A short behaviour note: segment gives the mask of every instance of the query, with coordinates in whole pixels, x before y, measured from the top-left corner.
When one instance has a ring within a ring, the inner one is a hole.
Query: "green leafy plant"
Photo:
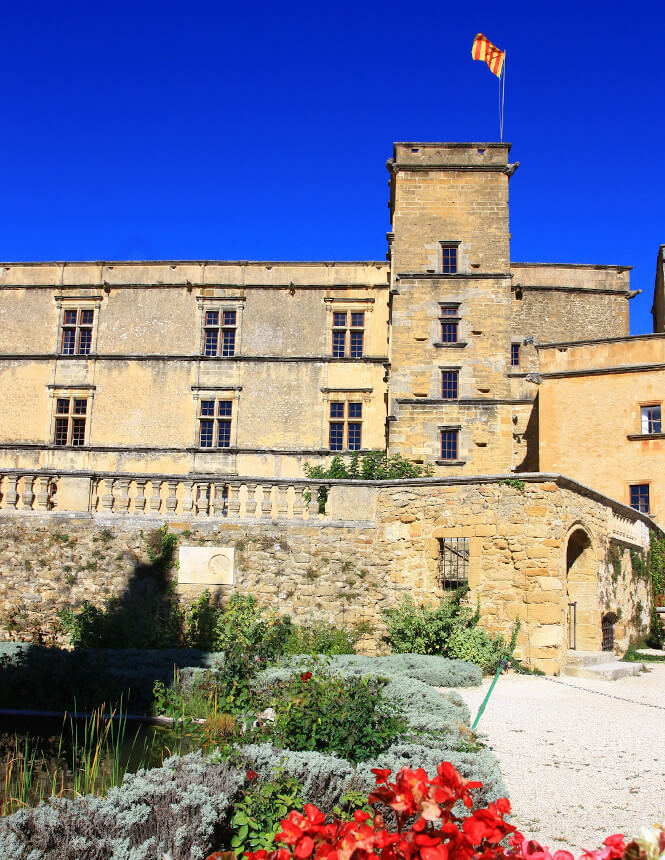
[[[498,482],[501,485],[508,486],[513,488],[520,492],[524,492],[526,486],[525,481],[520,479],[514,478],[510,478],[506,479],[503,479]]]
[[[507,643],[498,635],[492,636],[479,627],[479,608],[474,612],[462,601],[468,590],[468,586],[463,586],[437,604],[429,606],[417,606],[409,594],[395,607],[384,611],[388,629],[388,641],[394,651],[401,653],[432,654],[469,661],[478,665],[486,672],[494,672],[501,657],[512,657],[519,625],[518,621],[513,632],[511,642]]]
[[[240,856],[248,851],[269,850],[273,848],[276,835],[281,829],[281,820],[293,809],[302,809],[301,786],[295,778],[277,770],[272,780],[260,783],[256,782],[256,774],[251,770],[246,774],[251,784],[242,799],[236,802],[234,815],[231,820],[231,824],[235,831],[230,843],[235,855]]]
[[[385,700],[381,691],[387,681],[375,678],[336,675],[314,663],[314,672],[308,671],[285,682],[279,682],[273,687],[271,704],[275,711],[274,723],[267,727],[272,740],[277,746],[294,750],[333,752],[352,762],[364,761],[372,758],[385,749],[398,737],[405,733],[407,725],[397,702]]]

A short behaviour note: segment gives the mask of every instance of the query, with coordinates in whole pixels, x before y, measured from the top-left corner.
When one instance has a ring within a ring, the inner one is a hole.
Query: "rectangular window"
[[[94,318],[94,310],[88,309],[65,309],[63,313],[63,325],[61,353],[67,355],[89,355],[92,347],[92,330]]]
[[[227,448],[231,446],[231,429],[233,406],[233,400],[207,400],[200,400],[199,425],[199,447],[204,448]]]
[[[203,355],[212,356],[233,357],[236,352],[236,340],[237,314],[235,310],[230,310],[216,311],[204,311],[204,326]]]
[[[636,484],[634,485],[630,485],[630,506],[636,510],[646,514],[650,514],[649,484]]]
[[[661,407],[660,405],[641,406],[641,430],[642,434],[658,434],[662,432]]]
[[[362,448],[362,402],[333,402],[329,404],[329,415],[330,419],[329,430],[329,444],[330,450],[337,451],[347,450],[356,451]]]
[[[364,351],[364,334],[365,312],[333,312],[332,351],[333,358],[343,358],[347,356],[354,358],[362,358]]]
[[[441,343],[457,343],[459,338],[458,326],[459,322],[459,305],[447,305],[441,304],[439,307],[440,337]]]
[[[454,461],[458,459],[458,438],[459,432],[456,428],[452,430],[441,430],[441,459]]]
[[[57,398],[56,405],[56,415],[54,429],[54,444],[59,447],[80,447],[85,445],[85,432],[87,412],[87,398]]]
[[[457,321],[453,322],[441,320],[441,343],[458,343],[458,325]]]
[[[448,538],[439,540],[439,581],[442,589],[447,590],[456,589],[468,583],[469,551],[469,538]]]
[[[442,266],[441,271],[445,274],[450,274],[457,273],[457,245],[441,245],[442,261]]]
[[[456,400],[458,397],[458,388],[459,370],[444,370],[442,373],[442,399],[449,400]]]
[[[520,363],[520,344],[511,344],[511,367],[519,367]]]

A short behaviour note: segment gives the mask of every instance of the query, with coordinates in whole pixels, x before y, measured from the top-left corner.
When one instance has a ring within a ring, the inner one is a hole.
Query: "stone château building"
[[[630,266],[518,263],[510,259],[508,185],[518,164],[509,162],[509,143],[397,143],[389,163],[391,224],[386,261],[355,262],[144,261],[8,263],[0,265],[0,322],[4,338],[0,366],[0,469],[3,513],[29,509],[91,514],[240,515],[297,516],[312,504],[309,489],[300,497],[303,464],[357,451],[384,449],[433,467],[435,479],[474,482],[480,477],[552,472],[589,486],[624,522],[623,536],[661,516],[664,494],[661,405],[665,367],[662,302],[662,248],[654,309],[657,335],[629,337]],[[377,505],[363,496],[371,519]],[[472,530],[458,539],[481,538]],[[331,495],[333,509],[343,497]]]

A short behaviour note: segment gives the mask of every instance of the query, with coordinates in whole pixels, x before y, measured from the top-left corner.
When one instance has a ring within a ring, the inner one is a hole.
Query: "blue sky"
[[[419,2],[255,3],[205,2],[28,2],[3,8],[1,165],[3,169],[0,257],[5,260],[84,259],[384,259],[388,214],[387,160],[394,140],[498,140],[498,85],[488,68],[469,56],[474,33],[482,32],[507,52],[505,136],[521,166],[511,181],[512,259],[633,265],[632,285],[644,293],[631,302],[632,331],[648,332],[657,248],[664,242],[665,65],[662,51],[665,5],[661,0],[627,2]]]

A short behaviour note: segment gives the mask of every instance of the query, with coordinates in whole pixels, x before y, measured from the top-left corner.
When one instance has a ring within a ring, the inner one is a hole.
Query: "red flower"
[[[306,672],[302,674],[301,675],[301,680],[304,684],[305,683],[310,680],[312,676],[312,672]]]
[[[250,769],[246,772],[246,779],[250,782],[254,782],[258,779],[258,775],[254,770]]]

